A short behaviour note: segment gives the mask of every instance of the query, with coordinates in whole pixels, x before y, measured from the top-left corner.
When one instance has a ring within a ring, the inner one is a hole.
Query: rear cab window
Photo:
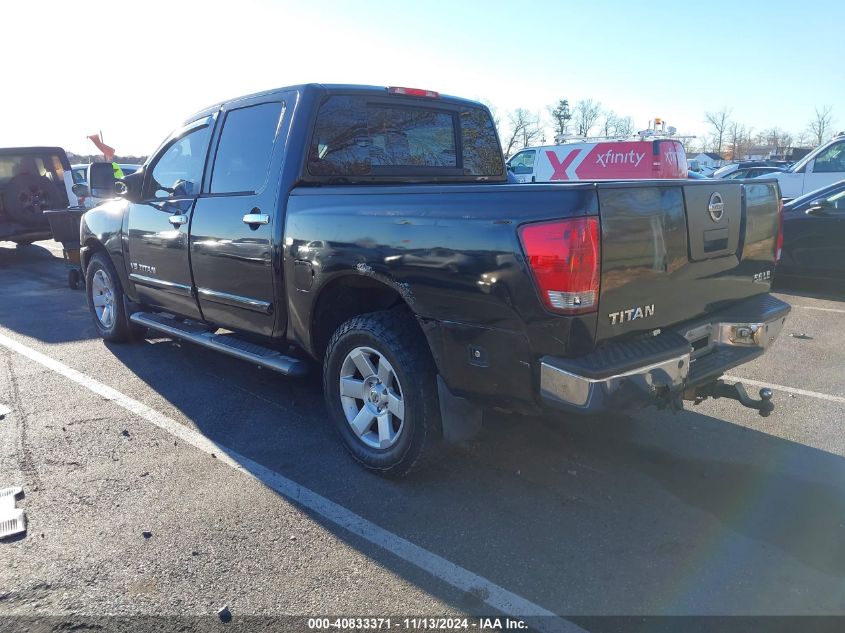
[[[306,166],[305,179],[333,182],[364,181],[446,181],[505,180],[504,166],[496,132],[488,112],[484,108],[446,101],[415,99],[399,99],[377,95],[367,96],[338,94],[325,97],[318,109]]]

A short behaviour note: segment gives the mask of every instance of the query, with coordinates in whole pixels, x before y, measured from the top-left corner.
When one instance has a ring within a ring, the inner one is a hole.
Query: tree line
[[[707,126],[707,132],[701,139],[690,139],[686,146],[687,153],[696,151],[713,152],[729,160],[743,159],[753,154],[765,153],[785,158],[793,148],[811,148],[826,142],[835,135],[832,105],[814,107],[814,114],[804,129],[799,132],[791,132],[776,126],[758,131],[731,118],[732,110],[726,107],[717,112],[706,112],[704,121]]]
[[[103,161],[103,154],[78,154],[67,151],[68,160],[72,164],[86,164],[94,162],[99,162]],[[123,155],[115,155],[112,162],[124,164],[143,164],[146,160],[147,156]]]
[[[602,136],[623,138],[634,135],[637,129],[631,116],[621,116],[611,109],[604,109],[601,103],[590,99],[579,100],[570,105],[569,99],[560,99],[543,110],[537,111],[521,107],[508,111],[503,118],[497,108],[488,103],[501,139],[506,158],[526,147],[554,143],[556,139],[572,136]],[[728,160],[746,158],[752,150],[765,149],[767,154],[785,156],[794,147],[814,147],[832,138],[834,134],[832,106],[815,107],[813,117],[801,133],[791,133],[777,126],[759,131],[732,118],[732,109],[725,107],[717,112],[706,112],[704,122],[708,128],[703,136],[696,137],[681,135],[687,153],[714,152]],[[546,138],[550,130],[552,138]]]
[[[633,119],[629,116],[620,116],[613,110],[605,110],[600,102],[590,99],[580,100],[571,105],[569,99],[559,99],[556,103],[545,107],[545,113],[524,108],[518,108],[507,112],[504,125],[497,109],[488,103],[501,139],[505,155],[509,157],[518,150],[534,145],[543,144],[568,136],[589,136],[593,134],[612,137],[626,137],[632,135],[635,131]],[[547,142],[546,133],[551,130],[553,138]]]

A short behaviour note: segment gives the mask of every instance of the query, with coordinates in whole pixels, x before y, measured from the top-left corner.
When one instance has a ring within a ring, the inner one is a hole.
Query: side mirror
[[[91,195],[98,198],[111,198],[115,196],[115,180],[113,168],[110,162],[93,163],[88,166],[88,182]]]
[[[90,196],[90,191],[88,186],[82,183],[77,183],[72,186],[72,192],[79,198],[85,198]]]
[[[144,171],[142,169],[124,177],[123,179],[115,181],[114,186],[114,191],[116,195],[134,203],[139,203],[142,199],[142,193],[144,177]]]
[[[833,208],[833,206],[829,201],[825,199],[821,199],[813,202],[811,206],[807,209],[805,213],[809,215],[816,215],[823,216],[828,215],[828,210]]]
[[[510,163],[506,163],[506,165],[507,171],[512,172],[514,171],[513,167]]]

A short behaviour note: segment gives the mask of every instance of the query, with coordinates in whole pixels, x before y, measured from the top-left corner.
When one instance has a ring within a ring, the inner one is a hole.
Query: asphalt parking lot
[[[326,422],[318,378],[287,379],[236,360],[162,337],[131,345],[107,345],[97,337],[81,292],[68,289],[58,244],[46,242],[22,248],[0,243],[0,403],[12,410],[0,423],[0,486],[22,485],[29,530],[24,537],[0,542],[0,614],[213,614],[226,604],[235,617],[259,614],[332,615],[562,614],[567,615],[845,615],[845,302],[803,293],[778,293],[794,307],[782,337],[764,358],[736,370],[739,377],[774,387],[777,411],[767,420],[731,401],[710,401],[676,415],[655,410],[591,419],[486,415],[483,435],[468,445],[449,448],[426,470],[398,483],[373,476],[352,463]]]

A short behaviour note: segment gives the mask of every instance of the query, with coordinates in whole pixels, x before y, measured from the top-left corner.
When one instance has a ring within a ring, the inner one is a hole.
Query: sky
[[[593,99],[622,116],[631,116],[638,130],[658,116],[683,133],[701,135],[707,132],[703,113],[729,107],[732,119],[760,131],[776,126],[796,134],[807,128],[816,106],[833,105],[834,127],[845,129],[845,54],[841,34],[845,3],[838,0],[652,1],[564,1],[384,0],[236,1],[142,0],[137,2],[42,0],[4,3],[0,97],[0,146],[57,145],[79,154],[97,151],[85,136],[102,131],[104,140],[121,154],[147,155],[189,114],[224,99],[274,87],[311,82],[411,86],[486,101],[495,106],[504,122],[508,111],[520,107],[546,114],[546,106],[560,99]]]

